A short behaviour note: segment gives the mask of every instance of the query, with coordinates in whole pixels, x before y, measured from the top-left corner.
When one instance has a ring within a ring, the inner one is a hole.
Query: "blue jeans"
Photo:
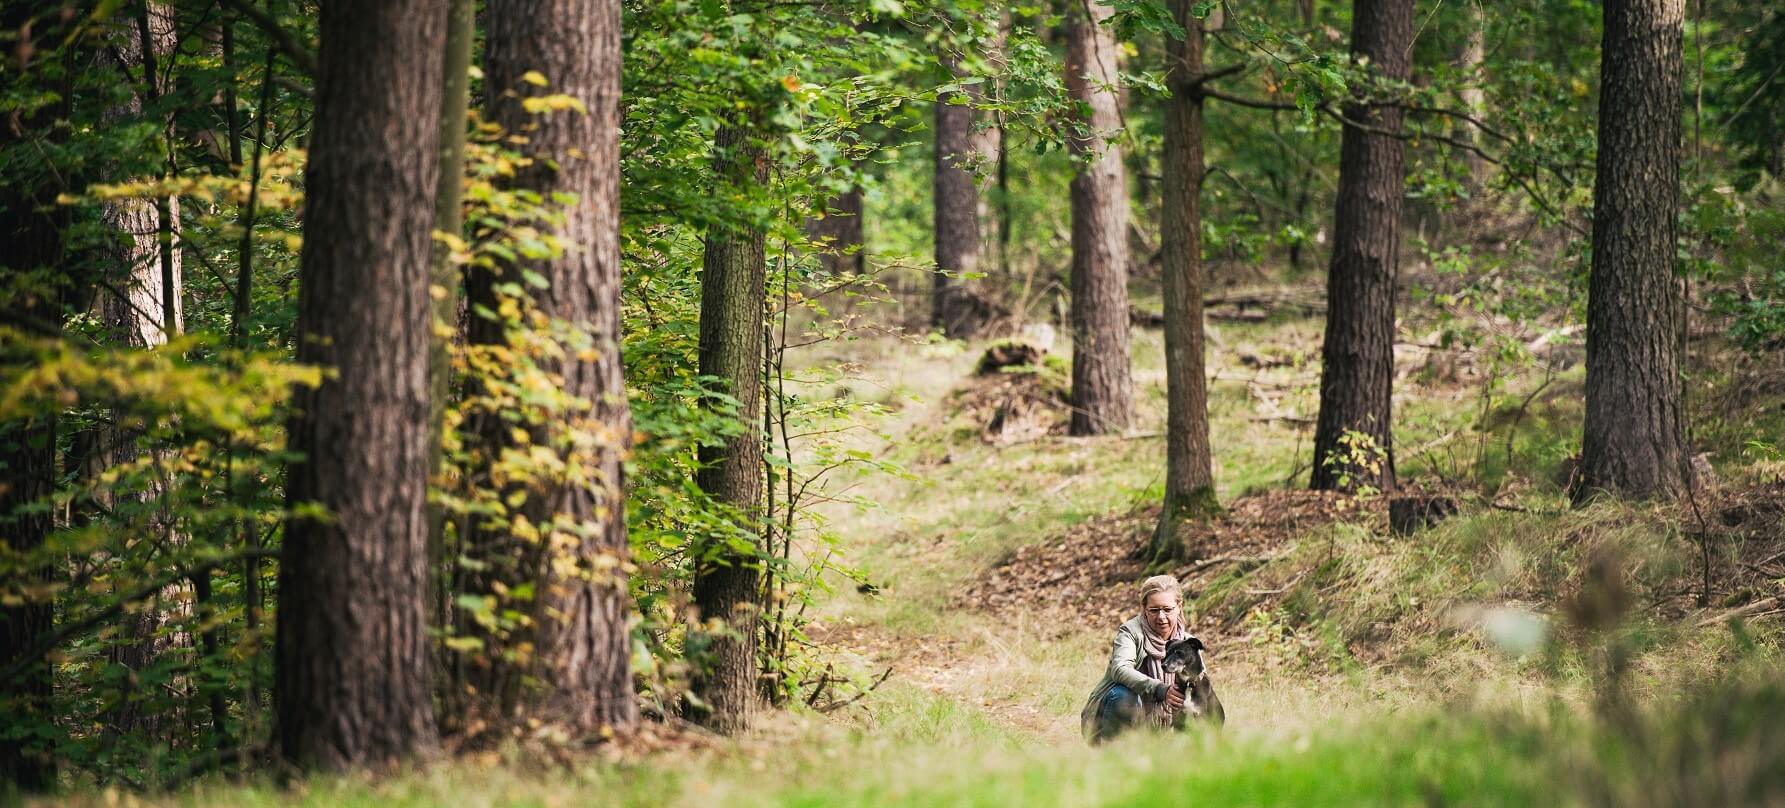
[[[1145,715],[1145,706],[1141,697],[1133,691],[1123,685],[1115,684],[1105,694],[1098,706],[1091,743],[1096,744],[1110,740],[1123,731],[1140,723]]]

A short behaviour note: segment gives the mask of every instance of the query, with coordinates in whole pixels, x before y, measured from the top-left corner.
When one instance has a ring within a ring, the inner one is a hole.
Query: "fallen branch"
[[[1264,556],[1234,556],[1230,555],[1218,557],[1197,562],[1183,572],[1183,576],[1193,575],[1211,567],[1226,563],[1247,564],[1263,564],[1281,557],[1280,555]]]
[[[1769,611],[1781,605],[1781,599],[1779,595],[1759,600],[1702,620],[1698,623],[1698,627],[1703,628],[1725,623],[1730,620],[1745,617],[1756,617],[1774,613]]]

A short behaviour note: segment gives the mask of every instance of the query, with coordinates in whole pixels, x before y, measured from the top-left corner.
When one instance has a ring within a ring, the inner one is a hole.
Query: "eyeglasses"
[[[1178,606],[1170,607],[1148,607],[1144,610],[1147,615],[1156,617],[1165,616],[1177,611]]]

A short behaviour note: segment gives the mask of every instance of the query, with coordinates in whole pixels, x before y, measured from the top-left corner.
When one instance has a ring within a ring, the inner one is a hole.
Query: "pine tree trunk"
[[[57,420],[54,411],[0,421],[0,540],[10,552],[35,562],[21,569],[14,565],[0,581],[0,590],[12,595],[30,587],[34,596],[0,603],[0,669],[19,669],[17,676],[0,677],[0,791],[44,792],[54,789],[58,771],[52,743],[27,731],[55,721],[52,663],[39,646],[54,630],[54,599],[44,591],[55,579],[56,563],[41,550],[54,527],[53,510],[45,506],[56,485]],[[68,207],[55,204],[57,189],[46,176],[41,184],[12,183],[0,186],[0,275],[0,323],[35,338],[58,338],[61,334],[63,300],[34,290],[30,274],[64,265],[63,233],[69,224]],[[68,117],[67,101],[47,106],[0,127],[0,149],[16,149],[31,132],[45,130],[55,119]],[[0,335],[0,361],[9,365],[36,364],[37,356],[16,343],[12,335]],[[0,10],[0,23],[6,31],[20,31],[32,14],[46,10],[18,3]],[[60,25],[34,32],[41,41],[52,42],[66,33]],[[29,49],[22,43],[17,52],[28,59]],[[64,287],[63,297],[76,297]]]
[[[1404,143],[1396,138],[1347,125],[1343,131],[1333,250],[1328,279],[1328,312],[1323,346],[1319,414],[1316,427],[1312,487],[1321,491],[1370,485],[1386,492],[1395,485],[1391,409],[1396,282],[1404,175]],[[1368,60],[1376,76],[1401,82],[1409,78],[1413,20],[1413,0],[1354,0],[1352,54]],[[1398,133],[1404,115],[1398,107],[1354,102],[1344,106],[1345,118],[1376,128]],[[1364,442],[1347,438],[1352,433],[1368,436]]]
[[[1066,86],[1071,97],[1090,112],[1074,123],[1079,129],[1069,142],[1072,153],[1082,161],[1070,184],[1072,262],[1070,283],[1073,350],[1071,435],[1116,434],[1128,428],[1132,410],[1132,384],[1130,372],[1130,318],[1127,287],[1127,243],[1128,199],[1121,151],[1107,136],[1123,126],[1114,89],[1118,81],[1118,47],[1112,31],[1103,24],[1115,14],[1111,6],[1074,1],[1067,10]]]
[[[466,537],[472,554],[492,564],[479,594],[531,584],[534,596],[502,606],[530,613],[531,622],[486,641],[483,663],[469,677],[500,719],[558,724],[576,737],[592,737],[636,723],[638,712],[631,685],[626,566],[628,558],[621,462],[631,431],[619,346],[619,132],[620,6],[615,0],[491,0],[484,71],[489,118],[506,132],[526,134],[518,148],[533,159],[510,182],[548,199],[565,194],[576,197],[553,235],[575,246],[562,255],[525,266],[545,278],[548,288],[533,292],[531,304],[538,312],[586,331],[592,338],[593,351],[539,359],[543,373],[562,378],[561,390],[589,404],[553,415],[527,442],[540,448],[569,445],[573,431],[593,435],[600,445],[564,459],[571,469],[587,469],[587,480],[537,476],[523,483],[527,500],[516,510],[543,538],[516,534],[508,520],[479,520]],[[512,421],[486,417],[477,437],[486,461],[525,447],[515,443]],[[577,99],[587,110],[534,115],[524,108],[525,97],[561,94]],[[488,344],[506,344],[506,325],[478,318],[471,339]],[[495,302],[489,291],[494,273],[480,270],[474,298]],[[514,280],[522,266],[501,267],[501,280]],[[535,87],[523,77],[533,71],[544,77],[545,86]]]
[[[1679,167],[1683,0],[1608,0],[1605,6],[1592,261],[1588,300],[1586,403],[1583,447],[1575,498],[1582,502],[1602,492],[1636,498],[1677,496],[1690,482],[1681,401],[1681,335],[1684,323],[1684,299],[1674,273],[1678,235]]]
[[[976,337],[985,324],[964,274],[980,272],[981,250],[979,183],[972,171],[979,161],[979,141],[974,132],[975,104],[980,100],[980,85],[969,85],[961,90],[938,94],[935,111],[935,152],[933,198],[933,225],[937,271],[933,281],[931,325],[953,340]],[[958,56],[945,52],[941,62],[956,78],[960,78]]]
[[[113,233],[104,258],[105,288],[95,297],[94,310],[114,343],[144,349],[163,345],[183,326],[178,304],[182,280],[180,252],[175,244],[161,244],[162,213],[169,214],[168,235],[179,234],[177,198],[160,204],[153,200],[126,197],[102,201],[99,218]],[[102,56],[123,84],[151,74],[144,64],[144,43],[157,59],[165,59],[178,45],[172,8],[159,3],[147,3],[130,19],[120,19],[106,37],[111,47]],[[127,614],[124,628],[107,652],[108,661],[137,672],[148,669],[169,644],[158,635],[167,618],[163,603],[182,609],[181,585],[175,583],[140,611]],[[78,461],[88,479],[98,480],[105,470],[135,462],[141,454],[139,431],[98,424],[76,442],[83,448]],[[156,73],[157,88],[138,87],[101,116],[108,125],[134,124],[144,113],[144,96],[155,96],[166,90]],[[119,730],[154,733],[163,716],[140,711],[137,699],[124,698],[106,718]],[[136,541],[181,545],[163,513],[151,519],[152,534]],[[138,508],[161,498],[164,486],[159,480],[150,480],[127,496]],[[93,489],[98,505],[117,508],[120,500],[103,484]],[[223,717],[222,693],[207,687],[214,723]],[[215,628],[204,632],[205,653],[210,656],[219,646]],[[164,266],[172,270],[173,291],[164,290]],[[165,307],[172,301],[176,305],[171,319]]]
[[[756,523],[764,498],[762,420],[762,370],[764,345],[765,233],[740,224],[718,225],[708,234],[703,265],[699,342],[699,374],[724,380],[725,392],[738,400],[737,416],[743,430],[720,446],[702,446],[697,483],[711,498],[736,508],[748,520],[738,528],[745,533],[760,535]],[[696,569],[693,598],[703,620],[723,619],[731,631],[718,633],[699,632],[689,640],[691,655],[697,658],[694,692],[709,708],[694,718],[719,732],[732,733],[747,729],[756,706],[758,577],[755,558],[741,557],[725,548],[722,544],[705,552]],[[761,136],[754,128],[722,127],[714,144],[719,198],[730,198],[768,181],[767,153],[752,140]]]
[[[1178,526],[1185,520],[1205,516],[1216,507],[1207,410],[1200,230],[1201,221],[1199,195],[1203,170],[1201,88],[1195,83],[1202,73],[1202,28],[1189,11],[1191,0],[1171,0],[1171,12],[1186,32],[1185,40],[1167,40],[1167,72],[1172,92],[1165,106],[1162,163],[1161,242],[1167,394],[1166,481],[1163,506],[1149,555],[1156,564],[1182,559],[1189,549],[1178,538]]]
[[[287,502],[293,512],[284,527],[276,642],[277,735],[282,756],[298,767],[337,770],[404,759],[430,750],[436,742],[427,617],[427,475],[430,236],[433,219],[446,0],[397,0],[376,4],[324,4],[320,17],[321,41],[315,117],[306,174],[305,235],[300,268],[298,362],[331,369],[317,388],[298,387],[288,431],[290,448],[302,456],[288,467]]]

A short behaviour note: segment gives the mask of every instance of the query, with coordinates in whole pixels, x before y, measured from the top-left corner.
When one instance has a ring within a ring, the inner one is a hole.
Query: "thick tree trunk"
[[[426,452],[429,408],[428,365],[430,238],[433,219],[446,0],[395,0],[377,4],[325,4],[322,8],[316,111],[306,176],[305,237],[301,260],[297,360],[330,369],[318,388],[298,388],[288,432],[291,449],[302,456],[288,468],[287,499],[292,514],[285,523],[276,642],[277,737],[284,759],[301,767],[334,770],[398,760],[429,751],[436,741],[427,620]]]
[[[52,411],[0,421],[0,547],[17,558],[0,579],[0,592],[7,596],[0,604],[0,668],[22,667],[20,674],[0,680],[0,791],[44,792],[54,788],[58,772],[52,743],[31,731],[57,720],[53,702],[53,667],[40,645],[53,630],[54,600],[48,588],[55,576],[55,561],[43,554],[43,547],[54,526],[52,509],[46,506],[56,484],[56,416]],[[64,301],[41,291],[39,270],[64,266],[63,232],[68,225],[68,208],[54,203],[58,190],[47,177],[38,186],[16,183],[0,186],[0,327],[35,337],[60,337]],[[0,149],[16,150],[31,131],[43,131],[52,121],[69,115],[66,102],[47,106],[0,127]],[[13,333],[0,333],[0,361],[9,365],[34,363],[37,355],[18,343]],[[18,3],[0,11],[2,30],[19,31],[32,13],[46,10]],[[59,26],[35,32],[40,44],[54,42],[66,33]],[[17,54],[28,55],[31,49],[22,43]],[[73,298],[66,288],[55,290]]]
[[[1103,23],[1115,14],[1111,6],[1075,1],[1067,9],[1066,85],[1070,96],[1090,113],[1075,120],[1079,131],[1069,140],[1072,153],[1082,162],[1070,184],[1072,262],[1070,283],[1073,350],[1071,435],[1115,434],[1128,428],[1132,411],[1132,384],[1130,370],[1130,319],[1127,286],[1127,242],[1128,198],[1121,152],[1107,135],[1123,127],[1118,105],[1118,46],[1112,32]]]
[[[735,508],[747,519],[738,530],[755,535],[764,495],[763,443],[760,435],[766,270],[764,232],[738,224],[719,225],[708,234],[703,265],[699,342],[699,374],[722,379],[727,393],[738,401],[736,416],[744,429],[721,446],[702,446],[697,483],[712,498]],[[734,733],[748,727],[757,702],[757,629],[759,578],[755,557],[742,557],[726,548],[725,537],[719,537],[717,547],[705,548],[696,568],[693,595],[702,620],[723,620],[730,630],[698,633],[690,639],[690,653],[696,657],[695,693],[710,708],[694,718],[719,732]],[[715,158],[719,198],[730,198],[768,181],[767,153],[753,139],[761,135],[751,128],[725,127],[715,137]]]
[[[1593,256],[1588,298],[1586,404],[1583,446],[1576,500],[1582,502],[1602,492],[1638,498],[1675,496],[1683,492],[1690,481],[1681,402],[1681,330],[1684,324],[1684,299],[1674,273],[1677,244],[1683,0],[1609,0],[1605,7],[1593,235]]]
[[[1204,358],[1204,326],[1200,255],[1200,188],[1203,171],[1201,88],[1196,83],[1202,73],[1202,32],[1199,20],[1189,13],[1192,0],[1171,0],[1172,14],[1187,32],[1185,39],[1167,41],[1167,71],[1172,93],[1165,106],[1161,214],[1162,270],[1168,418],[1166,437],[1167,460],[1165,496],[1150,555],[1156,564],[1180,560],[1189,550],[1177,536],[1179,523],[1206,515],[1216,507],[1207,411],[1207,385]]]
[[[1404,175],[1404,143],[1396,138],[1347,125],[1343,131],[1333,250],[1328,279],[1328,311],[1323,347],[1319,413],[1316,429],[1312,488],[1324,490],[1370,486],[1389,491],[1395,483],[1391,411],[1396,282]],[[1354,0],[1352,54],[1367,59],[1377,76],[1401,82],[1409,77],[1413,21],[1413,0]],[[1355,102],[1344,107],[1345,118],[1376,128],[1398,133],[1404,115],[1398,107]]]
[[[30,735],[27,730],[54,721],[51,662],[37,647],[53,629],[54,601],[45,588],[53,581],[54,563],[38,555],[53,527],[53,512],[46,505],[56,479],[56,418],[52,413],[0,422],[0,547],[34,563],[0,580],[0,591],[8,595],[7,605],[0,605],[0,667],[10,667],[30,656],[23,673],[0,683],[0,794],[14,787],[27,792],[45,791],[54,787],[57,772],[52,744]],[[0,260],[0,317],[10,328],[26,322],[60,326],[61,312],[55,302],[19,292],[13,285],[22,274],[40,267],[55,266],[60,260],[62,215],[32,212],[33,204],[48,205],[53,193],[39,197],[31,188],[8,189],[0,200],[0,236],[9,246]],[[12,344],[10,337],[0,337],[0,362],[33,362],[33,355]]]
[[[489,563],[488,591],[531,585],[532,601],[503,604],[530,614],[531,622],[487,640],[483,663],[473,668],[470,679],[501,719],[559,724],[574,736],[591,737],[636,723],[638,712],[631,685],[626,566],[628,558],[621,463],[631,432],[620,354],[619,179],[620,6],[616,0],[492,0],[486,36],[486,101],[492,122],[527,139],[519,148],[534,160],[513,177],[512,185],[536,191],[546,200],[565,193],[576,197],[554,235],[575,246],[559,256],[527,265],[548,282],[529,302],[537,311],[590,335],[592,351],[566,346],[564,358],[542,357],[540,371],[562,379],[561,389],[585,404],[552,414],[526,443],[542,447],[574,446],[573,433],[592,434],[598,444],[563,458],[573,473],[565,478],[537,475],[523,484],[527,499],[508,520],[479,521],[467,538],[471,553]],[[512,422],[488,417],[478,437],[486,462],[525,447],[515,442]],[[525,97],[558,94],[578,99],[587,110],[534,115],[524,108]],[[504,324],[478,318],[473,341],[504,345],[509,337]],[[488,288],[494,277],[481,271],[474,297],[494,300]],[[510,520],[523,516],[539,538],[518,533]],[[531,71],[543,76],[546,84],[536,88],[524,78]],[[502,267],[505,281],[522,267]]]
[[[175,244],[160,241],[164,228],[170,237],[179,234],[177,199],[159,202],[140,198],[120,198],[102,201],[99,217],[113,232],[104,260],[105,289],[95,297],[94,311],[116,344],[146,349],[165,344],[183,325],[178,303],[182,278],[180,252]],[[107,38],[112,46],[104,57],[123,82],[156,80],[156,88],[141,87],[103,114],[102,120],[115,126],[135,122],[144,112],[143,99],[164,92],[160,74],[151,74],[144,64],[145,42],[156,59],[166,58],[178,45],[172,8],[158,3],[147,3],[132,20],[121,21]],[[128,615],[116,643],[107,652],[108,661],[135,671],[145,671],[170,644],[158,635],[167,618],[166,606],[181,610],[181,585],[172,585],[142,610]],[[138,460],[140,431],[99,425],[76,442],[83,447],[79,462],[87,479],[97,481],[106,469],[117,468]],[[122,699],[106,719],[121,731],[155,732],[163,716],[141,712],[135,698]],[[163,513],[151,519],[145,542],[180,543]],[[162,483],[148,480],[142,488],[128,492],[128,499],[139,508],[162,497]],[[214,732],[221,732],[224,709],[221,691],[207,689]],[[116,508],[121,501],[101,484],[95,487],[95,500],[106,508]],[[218,650],[216,628],[203,632],[206,655]],[[173,291],[164,290],[164,267],[171,270]],[[170,216],[166,229],[160,220],[164,212]],[[170,302],[176,306],[170,317],[166,309]]]
[[[937,271],[933,281],[931,325],[951,339],[973,338],[987,323],[964,275],[979,272],[982,256],[979,182],[973,174],[981,159],[977,149],[980,143],[974,132],[975,104],[980,100],[980,85],[969,85],[961,90],[938,94],[935,111],[935,139],[933,201],[933,225]],[[958,56],[945,52],[941,62],[956,78],[960,78]]]

